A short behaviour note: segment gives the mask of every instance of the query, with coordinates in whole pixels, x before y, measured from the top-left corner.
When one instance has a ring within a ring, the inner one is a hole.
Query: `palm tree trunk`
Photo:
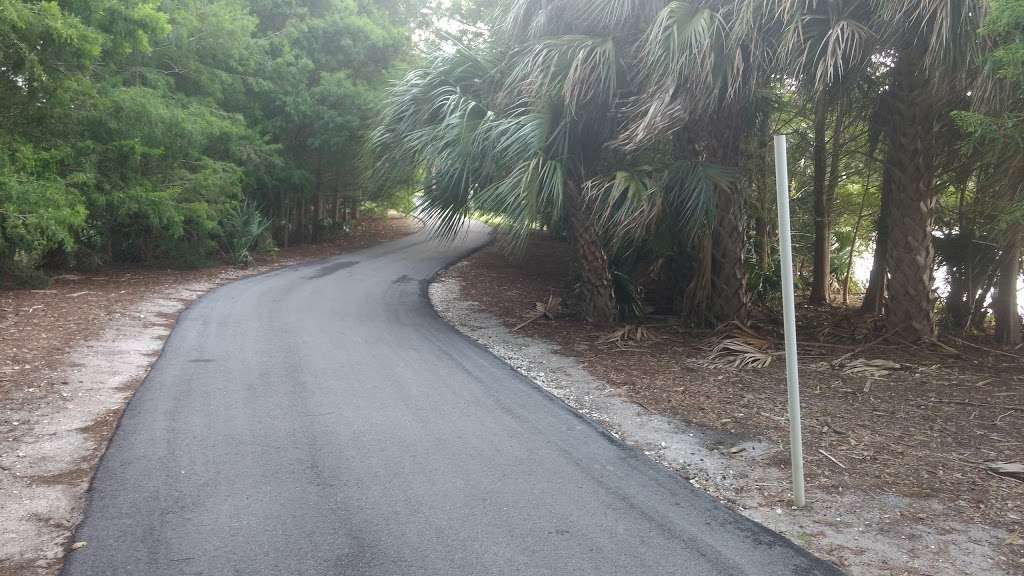
[[[824,305],[829,303],[829,291],[831,235],[829,218],[830,206],[827,182],[828,163],[827,158],[827,141],[828,97],[823,93],[816,98],[815,109],[813,155],[814,219],[814,258],[811,289],[808,303],[815,305]]]
[[[736,182],[719,185],[716,190],[714,222],[711,238],[711,316],[717,324],[731,321],[746,322],[749,302],[746,286],[746,272],[744,260],[746,237],[744,199],[744,191]],[[711,124],[722,128],[717,138],[707,149],[708,161],[721,166],[738,168],[743,154],[742,148],[745,117],[739,110],[725,112],[720,118],[721,122]]]
[[[1003,252],[998,281],[998,292],[994,308],[996,323],[996,338],[999,343],[1008,346],[1018,346],[1022,341],[1020,313],[1018,308],[1017,291],[1020,274],[1020,261],[1021,255],[1019,230],[1012,230]]]
[[[721,186],[717,192],[714,228],[712,238],[712,282],[711,305],[713,318],[719,323],[734,321],[745,322],[747,318],[748,302],[746,287],[746,273],[743,259],[745,242],[744,215],[742,191],[735,186]]]
[[[935,333],[934,317],[935,295],[932,289],[934,250],[931,232],[937,198],[935,182],[935,158],[939,155],[935,143],[935,128],[941,121],[939,107],[934,105],[925,75],[923,61],[906,53],[894,67],[894,82],[891,92],[893,118],[889,130],[889,145],[887,151],[887,164],[892,170],[894,189],[890,199],[889,224],[890,234],[887,255],[889,277],[889,302],[886,328],[890,332],[911,341],[933,338]]]
[[[565,184],[565,204],[570,227],[570,237],[580,275],[582,296],[581,311],[586,320],[598,324],[612,324],[617,318],[617,310],[607,255],[595,223],[583,200],[580,184],[570,177]]]

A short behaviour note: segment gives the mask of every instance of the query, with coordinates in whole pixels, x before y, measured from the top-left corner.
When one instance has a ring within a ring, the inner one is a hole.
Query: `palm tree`
[[[951,111],[962,102],[970,87],[971,74],[975,72],[979,54],[977,39],[984,8],[980,0],[875,0],[878,29],[892,61],[891,80],[882,102],[889,120],[883,133],[887,142],[885,163],[892,180],[892,192],[888,199],[888,289],[887,330],[909,340],[934,338],[933,246],[932,223],[940,189],[937,177],[942,150],[940,135],[949,128]]]
[[[384,122],[373,139],[382,174],[395,175],[395,166],[420,166],[428,174],[423,209],[442,235],[451,236],[474,210],[501,214],[515,247],[535,225],[565,222],[575,252],[585,317],[597,322],[610,322],[616,318],[616,289],[610,272],[609,250],[635,254],[653,238],[669,238],[670,252],[685,252],[713,222],[715,309],[718,320],[742,318],[746,310],[743,258],[744,236],[742,194],[729,170],[717,167],[739,165],[743,131],[741,99],[731,99],[731,88],[720,69],[731,65],[724,19],[714,11],[649,0],[515,0],[505,8],[484,47],[471,50],[453,42],[453,51],[433,54],[430,68],[415,71],[394,88]],[[718,124],[701,121],[702,112],[691,115],[686,138],[663,126],[686,102],[669,98],[669,109],[659,108],[642,118],[642,108],[683,82],[693,95],[703,95],[703,110],[711,110]],[[727,122],[736,136],[718,143],[717,134]],[[685,28],[684,44],[675,42],[675,30]],[[670,82],[657,80],[664,73]]]
[[[884,149],[882,189],[883,205],[879,217],[878,244],[884,251],[884,268],[873,271],[866,306],[879,303],[884,285],[888,293],[887,330],[909,340],[933,338],[934,320],[932,221],[941,186],[939,180],[942,135],[950,125],[950,112],[960,105],[970,88],[969,80],[975,71],[980,47],[976,40],[985,5],[979,0],[840,0],[824,3],[811,0],[776,0],[766,12],[788,22],[783,33],[782,68],[792,77],[802,80],[818,98],[828,98],[833,88],[846,77],[875,74],[872,67],[883,66],[886,87],[878,97],[876,119],[880,120]],[[817,283],[824,283],[828,199],[822,165],[816,184],[820,194],[818,210]],[[827,105],[818,100],[818,141],[824,141],[822,108]],[[824,164],[824,148],[818,147],[817,164]],[[797,62],[786,68],[785,61]]]
[[[383,175],[395,172],[394,166],[420,165],[428,172],[423,210],[442,236],[453,236],[475,209],[503,215],[514,243],[522,244],[532,227],[564,218],[576,256],[584,317],[600,324],[616,320],[615,296],[604,242],[594,222],[595,210],[584,197],[588,181],[603,174],[606,144],[614,139],[630,43],[621,31],[628,30],[642,3],[521,0],[511,3],[484,49],[454,45],[452,53],[440,52],[431,56],[432,67],[412,72],[394,88],[383,124],[372,139]]]
[[[641,41],[636,69],[639,93],[631,108],[631,117],[621,140],[627,147],[638,148],[670,135],[675,145],[673,152],[679,160],[713,166],[740,174],[744,166],[744,146],[754,130],[759,91],[772,81],[772,56],[777,38],[763,25],[770,20],[760,11],[769,9],[768,3],[733,0],[688,1],[675,1],[666,3]],[[746,232],[745,191],[740,178],[716,178],[713,186],[711,232],[697,256],[709,259],[696,267],[708,271],[695,277],[706,284],[689,288],[697,301],[708,300],[710,316],[714,322],[745,321],[748,311],[745,256]]]
[[[832,234],[832,207],[837,187],[844,125],[843,111],[847,106],[853,86],[869,73],[872,56],[876,53],[878,37],[870,28],[873,13],[869,0],[847,0],[839,2],[816,2],[812,0],[781,0],[774,14],[782,20],[781,45],[778,55],[778,69],[799,82],[799,90],[814,108],[813,162],[814,166],[814,255],[813,278],[809,299],[812,304],[828,304],[830,290]],[[831,137],[831,168],[829,163],[828,120],[834,111],[834,124]]]

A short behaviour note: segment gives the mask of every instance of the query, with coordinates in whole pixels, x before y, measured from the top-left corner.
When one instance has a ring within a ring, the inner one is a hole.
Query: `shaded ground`
[[[83,495],[97,463],[126,403],[157,355],[179,312],[191,301],[224,282],[279,267],[362,248],[410,234],[420,228],[420,223],[400,217],[362,221],[351,235],[329,243],[296,247],[258,258],[256,266],[246,269],[223,267],[184,271],[160,269],[106,269],[92,274],[59,276],[50,290],[0,292],[0,576],[56,573],[73,529],[80,519]]]
[[[1024,365],[1020,357],[994,353],[956,343],[960,353],[940,348],[924,349],[884,342],[859,350],[870,327],[850,315],[803,309],[801,373],[810,507],[805,511],[789,511],[788,462],[784,364],[779,356],[766,368],[742,370],[709,366],[709,332],[685,330],[670,322],[653,323],[645,341],[606,342],[608,334],[571,319],[539,320],[522,327],[517,333],[554,344],[558,354],[573,357],[588,372],[646,411],[704,430],[706,454],[667,463],[680,468],[715,495],[857,574],[1019,574],[1024,568],[1024,483],[989,473],[982,464],[987,461],[1020,461],[1024,456]],[[520,261],[511,262],[492,246],[447,272],[464,299],[498,318],[509,329],[534,316],[536,303],[562,293],[570,281],[568,255],[563,243],[537,238]],[[828,363],[852,352],[850,359],[889,359],[901,365],[888,373],[847,374]],[[754,330],[771,341],[780,336],[772,324],[760,324]],[[767,447],[765,454],[743,448],[748,440]],[[720,453],[731,458],[732,466],[711,465]],[[769,354],[782,348],[774,343]]]

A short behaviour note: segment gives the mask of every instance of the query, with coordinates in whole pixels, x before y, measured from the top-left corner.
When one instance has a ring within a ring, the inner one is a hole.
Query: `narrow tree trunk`
[[[998,278],[998,270],[993,270],[987,276],[983,282],[981,289],[976,298],[973,304],[972,312],[968,322],[969,329],[977,333],[981,333],[985,331],[986,320],[988,315],[986,305],[990,294]]]
[[[842,300],[844,305],[849,305],[849,290],[851,279],[852,269],[857,245],[857,241],[864,218],[864,211],[867,197],[870,187],[870,171],[864,180],[861,200],[858,212],[858,216],[855,225],[849,249],[850,250],[845,271],[842,289]]]
[[[283,230],[281,236],[283,247],[288,248],[291,238],[291,217],[290,204],[286,193],[281,195],[281,221],[283,224]]]
[[[322,190],[318,190],[316,201],[316,206],[315,211],[316,215],[313,234],[314,233],[314,240],[318,242],[321,240],[321,231],[323,227],[323,223],[326,217],[326,207],[325,196]]]
[[[932,233],[934,210],[937,203],[935,180],[935,159],[938,155],[935,143],[935,130],[941,119],[938,106],[934,104],[921,59],[905,54],[894,67],[894,82],[891,92],[893,119],[888,129],[890,142],[887,151],[887,162],[892,169],[895,187],[890,199],[889,227],[891,232],[887,255],[889,274],[889,304],[886,325],[888,331],[911,341],[933,338],[935,332],[934,317],[935,295],[932,289],[934,252]]]
[[[973,296],[968,293],[969,285],[968,278],[970,274],[969,270],[959,269],[950,269],[949,274],[949,291],[945,301],[946,314],[947,318],[946,323],[949,330],[960,334],[968,327],[968,320],[972,308]]]
[[[760,190],[760,196],[759,200],[761,214],[758,219],[757,227],[758,268],[762,274],[770,273],[772,265],[770,248],[772,239],[769,219],[766,215],[769,208],[769,196],[765,189]]]
[[[994,306],[996,322],[996,338],[999,343],[1008,346],[1017,346],[1022,342],[1021,327],[1021,321],[1018,306],[1017,291],[1020,274],[1020,260],[1021,256],[1020,241],[1020,235],[1015,229],[1011,234],[1004,248],[1000,268],[998,284],[998,296]]]
[[[340,181],[340,177],[335,186],[333,218],[334,222],[337,223],[341,221],[342,207],[342,194]]]
[[[316,158],[316,162],[314,188],[315,196],[311,201],[312,205],[313,219],[311,230],[311,239],[315,242],[320,242],[320,233],[324,210],[324,203],[323,188],[326,180],[322,164],[322,155],[318,153]]]
[[[831,141],[830,164],[827,186],[826,207],[826,220],[828,228],[826,236],[827,240],[826,252],[831,251],[832,243],[835,204],[838,193],[838,189],[841,179],[841,170],[843,135],[845,127],[845,117],[843,101],[840,101],[836,108]],[[832,287],[831,254],[826,275],[826,297],[830,302]]]
[[[958,201],[957,206],[958,224],[955,238],[957,242],[962,243],[964,257],[958,262],[952,262],[947,267],[947,275],[949,279],[949,290],[945,303],[946,323],[949,329],[958,333],[964,332],[968,326],[968,322],[973,306],[973,284],[972,280],[973,256],[973,233],[968,223],[966,211],[966,194],[970,177],[962,178],[958,186]]]
[[[608,259],[596,226],[583,201],[580,185],[570,177],[565,184],[565,204],[570,226],[571,241],[580,275],[582,299],[581,306],[583,315],[586,320],[598,324],[611,324],[618,318],[613,285],[609,269]]]
[[[823,93],[817,97],[815,107],[813,158],[814,216],[814,260],[812,274],[812,284],[808,303],[814,305],[824,305],[829,303],[829,289],[831,236],[829,219],[830,205],[827,183],[827,141],[828,97]]]
[[[861,307],[862,312],[870,314],[882,314],[885,298],[888,272],[887,267],[887,257],[890,232],[888,215],[890,210],[889,206],[893,183],[892,171],[887,165],[883,171],[880,193],[880,208],[876,223],[875,247],[873,253],[873,262],[868,284]]]
[[[755,187],[757,191],[758,203],[758,213],[756,223],[756,249],[758,270],[763,274],[769,273],[772,267],[771,254],[772,234],[771,227],[772,213],[770,184],[768,178],[768,160],[770,136],[766,130],[763,134],[759,134],[759,141],[764,141],[763,145],[757,146],[758,154],[757,162],[754,174]]]
[[[298,198],[298,200],[296,207],[296,217],[297,243],[302,244],[306,242],[306,221],[307,201],[304,194]]]

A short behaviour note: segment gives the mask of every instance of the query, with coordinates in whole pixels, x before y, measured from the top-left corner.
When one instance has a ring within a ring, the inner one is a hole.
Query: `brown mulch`
[[[1024,352],[996,353],[946,340],[953,350],[937,346],[917,346],[884,340],[860,351],[862,344],[877,339],[854,333],[855,315],[843,310],[802,309],[800,335],[802,402],[807,481],[817,490],[831,492],[854,490],[936,500],[947,519],[1000,527],[1013,535],[1002,550],[1011,566],[1024,568],[1024,483],[986,471],[983,462],[1024,461]],[[627,398],[651,410],[706,428],[767,440],[783,448],[788,442],[785,370],[780,331],[769,321],[753,328],[772,342],[773,362],[765,368],[743,370],[708,366],[708,343],[715,333],[683,328],[677,319],[650,320],[648,331],[654,337],[640,342],[606,342],[611,329],[597,329],[569,316],[553,321],[541,319],[522,327],[518,332],[557,343],[561,353],[579,358],[588,371],[624,392]],[[556,240],[535,236],[522,257],[510,260],[495,245],[478,253],[451,273],[461,281],[462,297],[478,303],[512,328],[536,315],[535,304],[566,293],[572,279],[568,246]],[[874,377],[846,374],[828,364],[851,351],[851,358],[884,359],[900,363],[900,369]],[[785,489],[775,494],[779,506],[789,505]],[[779,458],[779,467],[789,466],[784,456]]]

